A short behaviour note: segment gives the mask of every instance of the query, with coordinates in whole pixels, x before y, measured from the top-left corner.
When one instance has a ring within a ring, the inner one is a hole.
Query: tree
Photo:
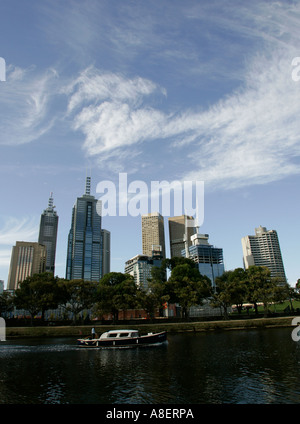
[[[140,305],[153,319],[155,311],[158,308],[162,308],[162,305],[169,301],[169,295],[164,294],[166,278],[166,269],[162,266],[160,267],[152,267],[151,272],[151,277],[148,281],[148,290],[138,289],[138,301]]]
[[[229,288],[231,295],[231,304],[235,304],[237,307],[238,312],[241,313],[242,311],[242,307],[245,300],[247,291],[246,280],[246,274],[244,269],[242,268],[237,268],[230,272],[229,276],[229,280],[230,284]]]
[[[247,291],[247,295],[249,302],[254,303],[256,314],[258,313],[257,306],[257,302],[262,302],[264,307],[264,316],[267,316],[268,312],[268,305],[273,301],[274,297],[275,289],[277,286],[277,279],[272,278],[270,270],[266,267],[262,266],[250,266],[246,271]]]
[[[19,287],[15,292],[13,301],[17,309],[24,309],[30,313],[31,317],[31,323],[32,325],[34,316],[41,312],[42,320],[44,320],[44,315],[47,310],[57,308],[59,303],[59,295],[57,283],[58,278],[53,276],[51,273],[46,272],[44,273],[38,274],[28,277],[22,282],[21,282]]]
[[[176,266],[180,265],[187,264],[192,268],[196,268],[195,263],[192,259],[183,257],[173,257],[170,259],[164,259],[162,262],[162,266],[161,268],[165,270],[167,267],[171,272]]]
[[[137,288],[133,278],[131,275],[117,272],[112,272],[105,275],[100,281],[97,288],[97,302],[96,309],[103,313],[111,313],[114,321],[118,321],[118,316],[119,310],[131,309],[137,307]]]
[[[14,306],[13,301],[13,296],[8,292],[4,291],[0,296],[0,317],[2,314],[6,314],[8,312],[12,311]]]
[[[207,297],[211,294],[211,281],[206,277],[201,275],[199,271],[195,266],[195,262],[191,261],[176,265],[172,269],[171,275],[165,285],[165,294],[169,295],[170,301],[172,303],[179,303],[182,309],[182,317],[188,318],[189,314],[189,307],[202,304],[203,299]]]
[[[234,278],[232,277],[233,271],[225,271],[223,274],[215,279],[216,287],[215,291],[212,295],[211,305],[214,307],[220,307],[224,314],[224,319],[228,319],[228,308],[233,304],[234,282]]]
[[[61,305],[65,310],[67,312],[72,314],[74,322],[76,322],[79,313],[86,309],[90,309],[93,305],[96,299],[96,283],[88,281],[82,279],[74,280],[67,280],[61,279],[59,282],[61,301]]]

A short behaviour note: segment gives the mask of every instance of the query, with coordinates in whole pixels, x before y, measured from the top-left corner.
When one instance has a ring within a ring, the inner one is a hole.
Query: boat
[[[124,330],[111,330],[104,333],[98,338],[83,338],[77,339],[77,344],[81,347],[90,347],[94,348],[109,347],[134,347],[154,345],[164,343],[167,339],[167,332],[165,331],[158,333],[149,333],[146,335],[142,335],[140,336],[138,330]]]

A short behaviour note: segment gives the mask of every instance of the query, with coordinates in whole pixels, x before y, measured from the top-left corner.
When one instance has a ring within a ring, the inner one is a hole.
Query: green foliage
[[[88,309],[92,307],[95,301],[96,289],[96,284],[92,282],[81,279],[77,280],[67,280],[61,279],[58,284],[59,288],[60,304],[65,310],[67,313],[71,313],[75,322],[79,313],[86,309]]]
[[[97,288],[97,301],[96,310],[101,313],[112,313],[115,322],[118,318],[118,311],[121,310],[131,309],[136,307],[138,303],[137,289],[133,277],[130,275],[116,272],[112,272],[107,274],[101,279]]]
[[[216,278],[215,282],[216,284],[216,289],[212,296],[211,305],[214,307],[219,307],[223,309],[224,317],[228,319],[228,309],[232,304],[236,304],[241,311],[242,304],[245,298],[247,292],[247,288],[245,282],[245,272],[242,268],[238,268],[233,271],[225,271],[222,276]]]
[[[14,305],[17,309],[23,309],[29,312],[32,318],[40,312],[43,320],[45,311],[62,306],[66,312],[73,314],[74,320],[84,310],[93,308],[97,314],[111,313],[117,322],[119,310],[141,308],[147,311],[152,318],[158,308],[162,308],[165,303],[175,303],[181,305],[182,317],[188,317],[190,306],[201,305],[204,299],[209,299],[211,306],[221,308],[225,318],[228,318],[227,311],[231,305],[237,305],[238,311],[242,312],[242,306],[245,302],[253,304],[257,314],[258,312],[258,302],[263,304],[265,314],[267,314],[269,305],[274,302],[279,303],[289,300],[291,310],[293,310],[292,299],[300,299],[300,279],[298,281],[295,289],[271,277],[269,269],[265,267],[251,266],[246,270],[239,268],[224,272],[223,276],[217,277],[215,290],[212,289],[211,282],[207,277],[202,276],[192,260],[184,258],[165,259],[161,267],[153,267],[151,277],[148,282],[148,290],[144,291],[136,285],[131,275],[115,272],[108,273],[97,283],[81,280],[66,280],[55,277],[51,273],[36,274],[22,282],[12,298],[6,294],[0,295],[0,313],[7,311]],[[167,268],[171,274],[167,280]]]
[[[267,315],[268,308],[268,304],[273,301],[274,297],[275,290],[277,286],[277,280],[271,277],[270,269],[262,266],[250,266],[246,271],[247,297],[248,301],[253,303],[257,314],[257,303],[262,302],[264,306],[265,315]]]
[[[210,290],[211,285],[210,280],[206,277],[202,276],[196,267],[194,262],[185,261],[184,263],[179,263],[172,268],[171,276],[165,284],[165,288],[164,292],[169,296],[170,303],[179,303],[182,309],[182,316],[187,318],[188,316],[189,308],[194,305],[200,305],[205,297],[209,296],[211,291]]]
[[[42,319],[43,319],[45,311],[57,308],[60,300],[59,291],[57,283],[57,277],[54,277],[51,273],[34,274],[32,277],[28,277],[23,281],[15,292],[13,301],[17,309],[25,309],[30,313],[31,319],[40,312],[42,313]]]
[[[0,296],[0,317],[2,313],[3,314],[4,314],[13,310],[14,305],[13,300],[13,296],[8,292],[4,291]]]

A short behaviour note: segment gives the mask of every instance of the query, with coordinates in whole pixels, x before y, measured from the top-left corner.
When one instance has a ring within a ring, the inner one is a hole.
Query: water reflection
[[[78,348],[71,339],[1,342],[0,347],[0,403],[63,403],[81,404],[144,403],[150,404],[210,403],[298,403],[300,399],[300,344],[291,340],[291,329],[272,329],[268,330],[227,332],[203,334],[187,334],[169,335],[167,344],[161,346],[132,349],[114,349],[92,350]]]

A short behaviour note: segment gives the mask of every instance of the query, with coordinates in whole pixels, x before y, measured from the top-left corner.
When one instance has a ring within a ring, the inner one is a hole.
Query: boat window
[[[138,332],[133,332],[132,334],[131,332],[131,337],[138,337],[139,336]]]
[[[109,332],[108,337],[117,337],[117,334],[115,333],[110,333]]]
[[[120,332],[119,337],[127,337],[130,335],[127,333],[121,333]]]

